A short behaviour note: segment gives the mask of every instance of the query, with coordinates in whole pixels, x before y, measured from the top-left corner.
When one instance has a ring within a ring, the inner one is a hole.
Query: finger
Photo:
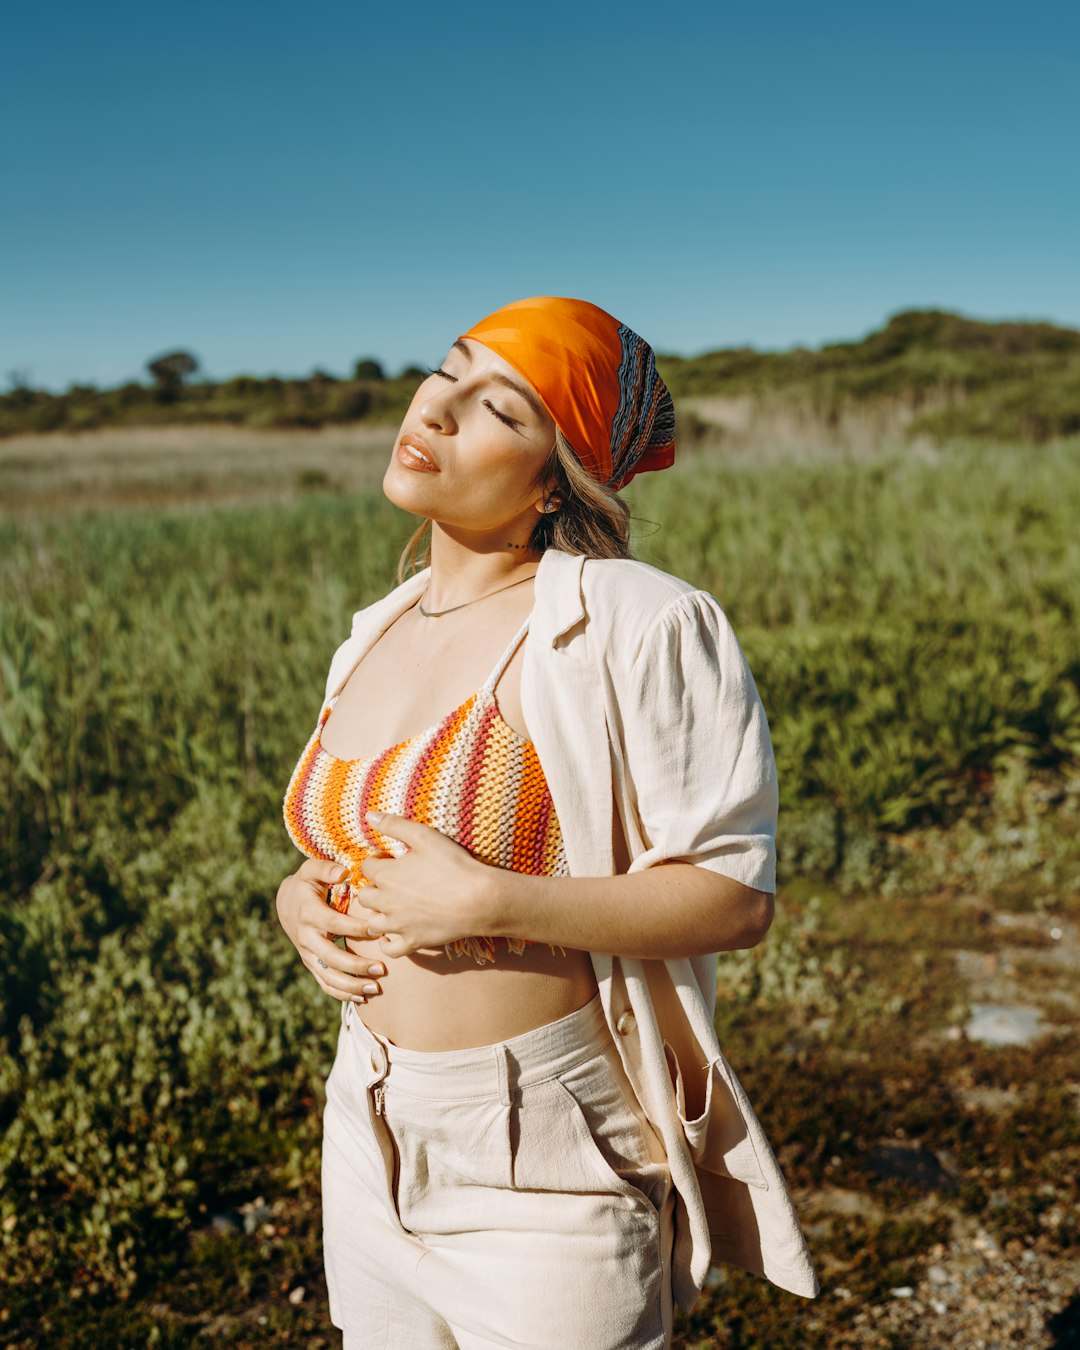
[[[359,867],[360,875],[373,885],[377,885],[377,880],[380,874],[379,869],[385,864],[394,860],[394,856],[388,852],[367,854],[362,860]]]
[[[366,1005],[368,999],[364,995],[355,996],[347,994],[328,986],[316,977],[316,981],[323,993],[343,1003],[347,1002],[353,1005],[358,1006]]]
[[[361,981],[339,974],[331,969],[322,970],[316,962],[311,972],[324,991],[342,999],[349,999],[359,1003],[364,1003],[381,994],[382,990],[375,981],[368,979]]]
[[[372,829],[383,835],[411,846],[419,842],[425,834],[442,833],[433,827],[421,822],[394,813],[369,811],[365,816],[365,820]]]
[[[365,978],[386,975],[385,966],[380,962],[340,947],[322,933],[316,931],[310,934],[302,934],[301,946],[304,954],[310,955],[313,961],[322,961],[332,968],[337,969],[348,975]]]
[[[381,933],[369,931],[372,926],[378,926],[379,922],[387,923],[385,916],[373,911],[368,911],[363,918],[361,923],[356,930],[341,936],[346,950],[357,951],[363,956],[362,948]],[[333,940],[336,935],[332,934],[327,934],[328,939]],[[384,927],[381,931],[387,931]]]
[[[304,908],[300,919],[321,931],[333,933],[338,936],[361,938],[367,937],[366,924],[366,917],[370,911],[367,907],[359,904],[354,900],[347,913],[339,910],[320,899],[316,907]]]
[[[311,953],[306,953],[302,959],[325,992],[333,992],[335,996],[353,998],[364,1001],[381,993],[381,985],[367,973],[352,974]]]
[[[328,860],[318,859],[307,859],[297,870],[295,875],[311,881],[324,882],[328,884],[334,884],[347,878],[348,870],[340,863]]]
[[[379,938],[393,931],[390,922],[384,914],[373,911],[367,921],[366,935],[371,938]]]
[[[379,945],[388,957],[398,958],[423,949],[410,943],[400,934],[389,933],[379,938]]]
[[[349,1002],[356,1005],[364,1005],[368,1001],[366,995],[360,994],[352,994],[341,990],[327,983],[321,976],[321,972],[316,968],[312,973],[319,987],[323,993],[342,1002]]]

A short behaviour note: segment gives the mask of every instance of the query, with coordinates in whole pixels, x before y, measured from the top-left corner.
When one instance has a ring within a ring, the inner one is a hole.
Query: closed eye
[[[504,414],[492,405],[490,401],[485,399],[482,404],[502,422],[514,428],[521,426],[520,422]],[[452,376],[442,368],[428,368],[429,374],[437,375],[453,382],[457,382],[457,377]]]

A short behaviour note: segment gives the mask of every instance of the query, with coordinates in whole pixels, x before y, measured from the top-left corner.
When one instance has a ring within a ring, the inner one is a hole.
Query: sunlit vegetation
[[[212,1323],[228,1345],[297,1344],[328,1335],[318,1225],[320,1113],[340,1009],[317,990],[277,925],[273,898],[280,878],[299,863],[279,817],[287,776],[319,710],[327,664],[356,610],[391,587],[397,555],[413,524],[379,495],[295,483],[286,499],[243,506],[55,514],[42,503],[0,523],[0,1343],[77,1347],[93,1326],[108,1344],[188,1345]],[[998,1238],[1069,1252],[1078,1244],[1075,1032],[1039,1044],[1039,1081],[1030,1080],[1031,1048],[991,1049],[941,1035],[964,1014],[952,949],[993,947],[967,902],[1072,920],[1080,916],[1080,439],[1032,445],[941,441],[934,454],[771,462],[766,451],[725,458],[723,437],[663,475],[642,475],[630,486],[638,556],[712,590],[736,626],[768,713],[782,782],[777,921],[760,947],[720,958],[720,1036],[800,1197],[824,1281],[851,1294],[805,1304],[738,1275],[715,1287],[680,1328],[681,1345],[851,1346],[853,1311],[912,1281],[955,1220],[976,1219]],[[953,1158],[954,1180],[932,1193],[879,1167],[882,1137],[918,1141]],[[1002,1115],[964,1099],[968,1084],[1016,1092]],[[259,1195],[275,1208],[273,1221],[228,1222]],[[867,1206],[841,1215],[826,1203],[838,1188]],[[977,348],[955,368],[1006,359]],[[1066,339],[1055,361],[1077,360]]]

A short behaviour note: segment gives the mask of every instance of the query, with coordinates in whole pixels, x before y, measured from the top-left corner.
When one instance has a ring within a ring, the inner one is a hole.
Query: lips
[[[407,434],[400,439],[397,448],[398,458],[406,465],[431,472],[439,472],[439,467],[430,449],[420,436],[414,434]]]

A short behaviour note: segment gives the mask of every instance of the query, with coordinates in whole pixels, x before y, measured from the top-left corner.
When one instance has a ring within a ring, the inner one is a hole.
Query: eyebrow
[[[521,396],[531,407],[541,422],[545,421],[550,415],[538,398],[526,387],[499,373],[491,373],[488,378],[507,387]],[[452,345],[463,353],[467,360],[472,361],[472,354],[461,339],[456,339]]]

